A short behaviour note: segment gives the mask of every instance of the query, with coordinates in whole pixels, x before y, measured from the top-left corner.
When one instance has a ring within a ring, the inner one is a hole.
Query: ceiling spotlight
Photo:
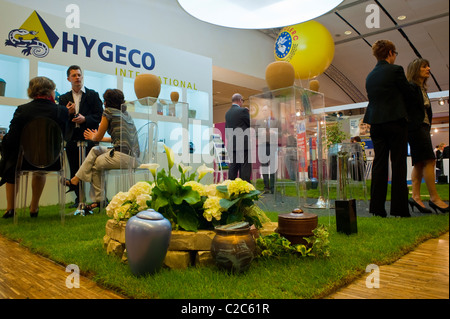
[[[250,29],[262,29],[277,28],[292,25],[311,20],[323,15],[338,6],[344,0],[248,0],[244,1],[240,0],[178,0],[179,5],[189,14],[198,19],[216,25],[233,28]]]
[[[439,105],[443,106],[445,103],[445,102],[443,98],[440,98],[439,103],[438,101]]]
[[[434,130],[435,133],[438,133],[438,129],[436,127]]]
[[[404,15],[400,15],[400,17],[399,15],[397,19],[401,21],[405,20],[407,17]]]
[[[349,35],[352,34],[352,31],[348,31],[350,30],[344,32],[345,35]]]

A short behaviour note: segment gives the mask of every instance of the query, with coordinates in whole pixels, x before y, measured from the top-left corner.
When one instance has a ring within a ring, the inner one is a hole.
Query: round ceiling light
[[[231,28],[252,29],[260,29],[277,28],[296,24],[316,18],[330,11],[339,5],[344,0],[244,0],[178,0],[179,4],[187,13],[200,20],[213,24]]]

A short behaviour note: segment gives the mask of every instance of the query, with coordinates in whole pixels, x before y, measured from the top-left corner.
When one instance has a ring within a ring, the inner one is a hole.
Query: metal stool
[[[77,209],[74,213],[74,215],[80,215],[85,216],[89,214],[93,214],[93,212],[89,210],[89,211],[86,210],[86,206],[85,199],[86,201],[84,182],[80,180],[78,184],[79,186],[79,203]],[[85,159],[86,155],[86,150],[87,142],[85,141],[79,141],[78,140],[77,145],[79,149],[79,166],[82,166],[81,165]]]

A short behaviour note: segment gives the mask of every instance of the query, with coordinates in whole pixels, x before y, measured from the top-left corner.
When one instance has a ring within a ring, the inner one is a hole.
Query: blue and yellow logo
[[[290,33],[286,31],[282,31],[279,35],[276,41],[275,46],[275,52],[276,56],[278,59],[282,59],[286,57],[289,53],[291,51],[292,43],[292,37]]]
[[[42,18],[35,10],[19,28],[20,29],[14,29],[9,32],[8,38],[5,42],[5,46],[23,47],[22,53],[27,56],[31,54],[38,58],[42,58],[48,55],[49,49],[53,49],[59,39],[59,38]]]

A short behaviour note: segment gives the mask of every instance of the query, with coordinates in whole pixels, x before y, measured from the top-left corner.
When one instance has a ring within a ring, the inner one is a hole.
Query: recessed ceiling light
[[[348,31],[350,30],[344,32],[345,35],[349,35],[352,34],[352,31]]]
[[[404,21],[407,17],[404,15],[400,15],[400,17],[399,15],[397,19],[402,21],[403,19]]]
[[[339,5],[344,0],[244,0],[177,0],[181,7],[189,14],[198,19],[209,23],[226,27],[248,29],[265,29],[282,27],[292,25],[311,20],[324,14],[330,11]]]

